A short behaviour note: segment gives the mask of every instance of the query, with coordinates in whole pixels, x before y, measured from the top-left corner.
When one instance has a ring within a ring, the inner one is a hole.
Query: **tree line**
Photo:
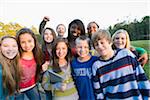
[[[127,21],[120,22],[115,24],[116,25],[110,26],[109,25],[108,29],[112,35],[116,30],[120,29],[124,29],[127,30],[130,36],[130,38],[132,41],[135,40],[149,40],[150,38],[150,25],[149,27],[150,21],[150,16],[146,16],[142,18],[141,21],[136,20],[136,19],[132,22],[128,23],[130,22],[127,23]],[[8,35],[6,34],[12,35],[16,35],[16,32],[25,26],[22,26],[17,23],[12,23],[4,24],[4,23],[0,21],[0,37],[4,35]],[[33,26],[32,25],[31,29],[34,33],[38,33],[37,29]]]
[[[150,38],[150,25],[149,27],[150,21],[150,16],[146,16],[144,17],[143,17],[141,21],[137,21],[136,19],[132,22],[128,23],[125,21],[115,24],[112,28],[112,26],[108,26],[110,27],[108,28],[111,34],[112,34],[117,30],[121,28],[127,30],[130,36],[130,38],[132,41],[135,40],[149,40]]]

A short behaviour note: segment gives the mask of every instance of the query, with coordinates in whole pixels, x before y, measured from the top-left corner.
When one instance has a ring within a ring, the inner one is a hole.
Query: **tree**
[[[149,20],[150,18],[149,16],[144,16],[146,17],[143,17],[141,22],[138,22],[136,18],[133,22],[128,23],[130,22],[126,23],[126,21],[121,22],[114,25],[114,27],[111,26],[108,28],[112,35],[116,30],[120,29],[124,29],[127,30],[130,36],[130,39],[133,40],[137,40],[144,39],[142,40],[150,39],[150,34],[149,36],[150,30],[149,22],[150,22]]]

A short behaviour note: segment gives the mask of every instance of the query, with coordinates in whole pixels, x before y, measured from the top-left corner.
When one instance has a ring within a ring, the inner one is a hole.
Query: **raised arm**
[[[46,22],[50,21],[49,20],[49,17],[47,16],[45,16],[39,26],[39,33],[42,34],[42,32],[46,24]]]

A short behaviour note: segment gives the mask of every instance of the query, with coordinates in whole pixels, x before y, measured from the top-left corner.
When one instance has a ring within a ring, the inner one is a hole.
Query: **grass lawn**
[[[147,50],[148,54],[148,58],[149,58],[148,62],[144,67],[145,72],[149,79],[150,81],[150,40],[139,40],[135,41],[132,41],[131,43],[133,46],[145,48],[143,49]]]

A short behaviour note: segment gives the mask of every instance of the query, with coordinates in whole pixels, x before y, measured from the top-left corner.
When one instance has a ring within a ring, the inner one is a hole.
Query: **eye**
[[[93,27],[93,29],[96,29],[96,27]]]
[[[117,37],[114,39],[118,40],[120,38]]]
[[[21,44],[24,44],[25,42],[26,41],[21,41]]]
[[[48,33],[44,33],[44,35],[48,35]]]
[[[121,38],[123,40],[126,38]]]
[[[1,46],[5,47],[8,47],[8,44],[4,44]]]
[[[67,48],[64,47],[61,49],[65,50]]]
[[[28,40],[29,43],[33,42],[31,41],[33,40]]]
[[[17,47],[17,45],[13,45],[13,47]]]
[[[88,46],[83,47],[86,49],[90,47]]]

